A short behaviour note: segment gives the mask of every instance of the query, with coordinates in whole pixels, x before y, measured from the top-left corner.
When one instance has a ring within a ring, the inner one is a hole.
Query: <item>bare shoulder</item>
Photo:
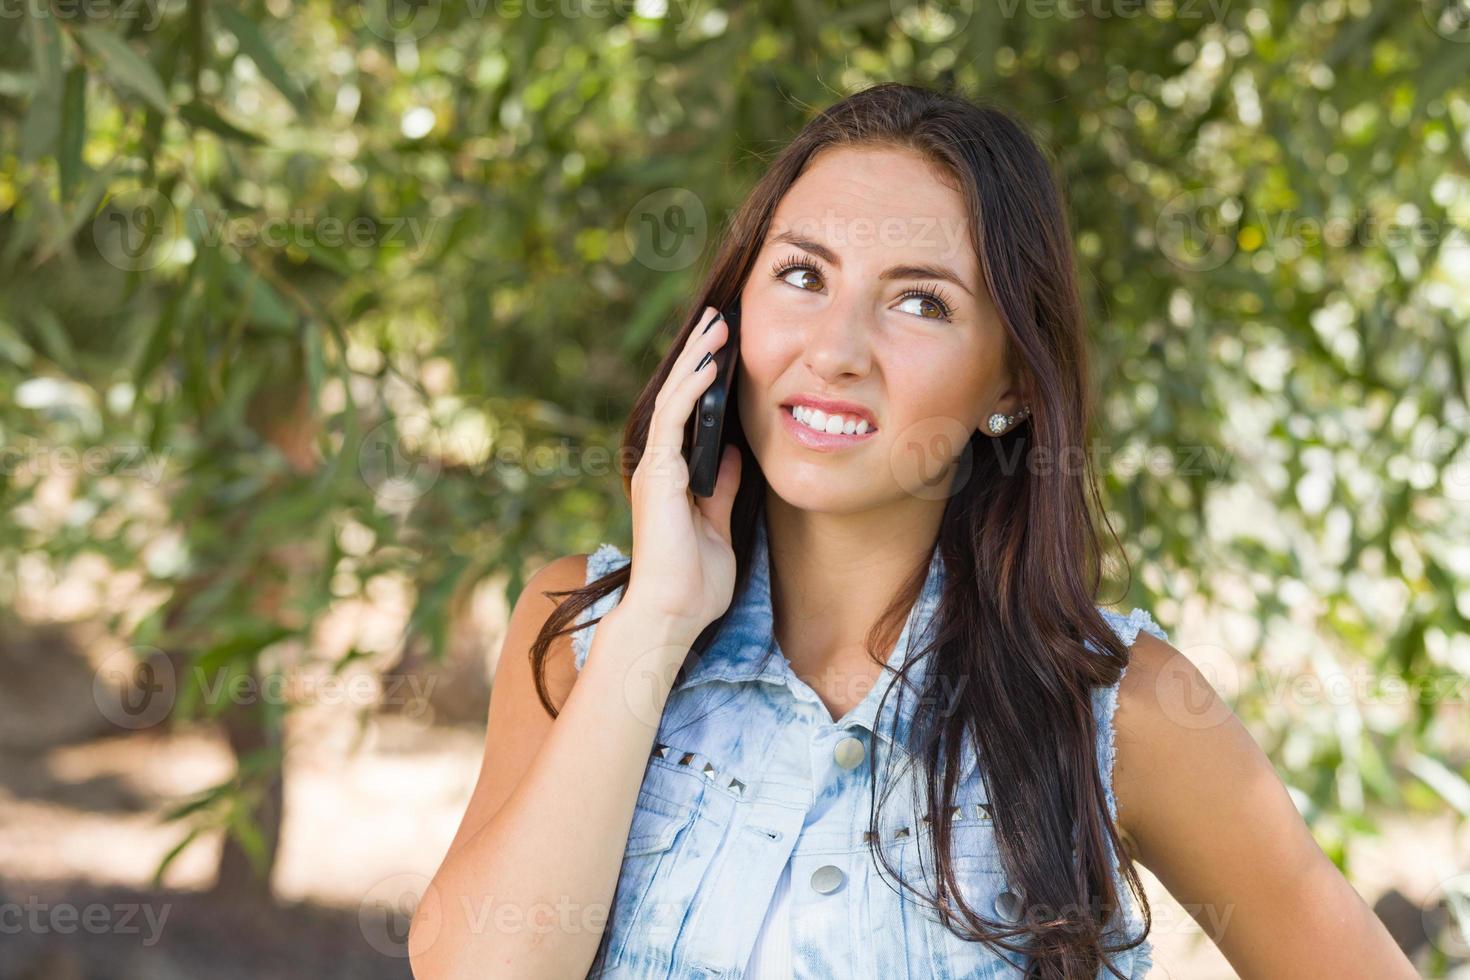
[[[1118,735],[1123,739],[1128,728],[1156,735],[1179,725],[1192,730],[1216,729],[1234,715],[1208,680],[1192,661],[1170,643],[1141,630],[1131,650],[1129,666],[1119,686],[1118,707]]]
[[[1238,717],[1191,660],[1163,639],[1141,632],[1131,650],[1131,661],[1120,685],[1116,717],[1114,779],[1120,829],[1135,859],[1147,867],[1218,945],[1240,977],[1327,978],[1346,976],[1413,977],[1413,969],[1376,916],[1317,844],[1273,764]]]
[[[512,612],[496,675],[496,687],[500,684],[504,671],[507,679],[530,681],[529,651],[541,629],[562,601],[555,593],[582,587],[586,582],[588,554],[574,554],[557,558],[537,570],[528,581]],[[546,680],[551,700],[559,709],[574,684],[577,674],[573,661],[573,645],[570,633],[555,637],[546,652]],[[524,668],[525,678],[519,678],[520,668]]]
[[[1119,822],[1138,858],[1152,870],[1167,852],[1209,832],[1221,814],[1236,812],[1244,801],[1269,796],[1281,816],[1295,816],[1272,764],[1238,717],[1196,665],[1173,645],[1150,634],[1141,632],[1131,650],[1131,661],[1120,685],[1115,723],[1116,754],[1114,776]]]

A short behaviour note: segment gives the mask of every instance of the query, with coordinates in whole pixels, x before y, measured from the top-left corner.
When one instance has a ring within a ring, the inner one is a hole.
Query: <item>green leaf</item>
[[[1466,818],[1470,820],[1470,783],[1464,776],[1422,751],[1415,751],[1410,757],[1407,768],[1441,797],[1446,802]]]
[[[69,337],[60,319],[49,307],[37,306],[31,312],[30,320],[36,330],[41,347],[56,365],[74,376],[77,372],[77,364],[74,350]]]
[[[76,32],[86,46],[102,59],[105,73],[117,86],[137,94],[164,115],[171,111],[168,95],[163,83],[149,62],[135,51],[121,38],[107,29],[94,25],[86,25]]]
[[[38,15],[33,8],[27,7],[31,12],[28,22],[32,51],[32,62],[37,90],[59,87],[62,76],[62,56],[59,31],[49,13]]]
[[[261,73],[291,104],[299,114],[305,115],[307,111],[307,101],[302,91],[286,71],[267,40],[256,25],[243,14],[225,4],[213,8],[222,23],[237,39],[240,50],[253,61]]]
[[[66,73],[64,93],[62,100],[61,136],[58,151],[58,163],[62,200],[71,200],[75,194],[82,167],[82,150],[86,134],[86,70],[80,66],[75,66]]]
[[[129,373],[137,387],[145,385],[153,372],[163,360],[171,346],[171,341],[180,306],[184,304],[187,293],[179,292],[167,305],[146,336],[146,342],[139,346],[137,357]]]
[[[623,355],[629,356],[644,349],[663,319],[689,285],[683,276],[667,275],[661,278],[634,312],[625,329],[621,344]]]
[[[298,243],[311,261],[346,278],[356,274],[347,250],[337,245],[324,245],[318,242],[307,239]]]
[[[302,325],[303,334],[304,358],[309,389],[311,409],[313,416],[319,411],[319,396],[325,373],[324,353],[321,333],[323,328],[315,322],[307,322]]]
[[[247,315],[253,323],[277,332],[288,332],[295,326],[297,318],[293,309],[279,294],[272,285],[242,263],[231,263],[226,270],[232,284],[239,290],[246,305]]]
[[[239,843],[251,862],[255,872],[263,877],[270,875],[270,859],[267,846],[263,835],[251,812],[247,802],[243,800],[232,809],[229,827],[230,835]]]
[[[450,617],[449,609],[456,591],[460,587],[465,571],[472,562],[468,556],[455,554],[448,557],[438,578],[422,587],[406,631],[408,635],[423,635],[429,639],[431,657],[436,662],[443,662],[447,646],[447,630]]]
[[[157,866],[153,874],[151,887],[155,889],[161,888],[166,871],[187,847],[197,839],[206,828],[201,826],[192,829],[172,848],[166,853]]]
[[[29,368],[34,361],[35,353],[31,347],[9,322],[0,317],[0,357],[21,368]]]
[[[58,137],[63,85],[59,31],[49,16],[32,16],[28,21],[35,84],[34,93],[21,125],[19,141],[22,161],[30,162],[44,158],[52,153]]]
[[[93,172],[72,201],[68,202],[66,208],[48,220],[46,237],[36,250],[31,261],[32,268],[39,267],[69,243],[80,228],[89,221],[96,219],[104,195],[110,187],[113,178],[122,163],[119,158],[114,158],[98,171]]]
[[[224,138],[249,145],[263,145],[264,141],[257,135],[237,127],[220,116],[214,110],[197,101],[183,104],[178,109],[180,117],[196,128],[208,130]]]
[[[223,799],[234,781],[230,779],[198,792],[184,802],[165,811],[160,818],[162,822],[168,823],[175,822],[204,811],[218,804]]]

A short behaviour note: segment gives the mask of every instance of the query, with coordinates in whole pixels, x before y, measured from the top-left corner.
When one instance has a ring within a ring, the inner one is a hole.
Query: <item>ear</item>
[[[1001,388],[1001,394],[991,405],[985,406],[987,419],[991,414],[999,412],[1008,415],[1015,415],[1031,404],[1030,394],[1026,389],[1023,379],[1015,368],[1015,359],[1017,355],[1008,348],[1002,362],[1003,371],[999,381]]]
[[[1031,400],[1028,393],[1013,377],[1008,375],[1003,393],[986,409],[980,429],[983,434],[994,436],[1003,434],[1016,426],[1031,413]],[[997,414],[1006,416],[1009,421],[998,433],[990,428],[990,419]]]
[[[1025,390],[1019,387],[1011,387],[994,403],[987,415],[998,412],[1008,415],[1015,415],[1030,407],[1030,401]]]

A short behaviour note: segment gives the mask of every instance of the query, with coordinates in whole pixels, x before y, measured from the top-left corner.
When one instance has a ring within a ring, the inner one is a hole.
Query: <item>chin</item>
[[[835,479],[838,472],[848,468],[816,462],[794,461],[787,456],[767,463],[762,459],[761,468],[771,492],[792,508],[818,513],[847,514],[869,510],[880,502],[886,488],[877,485],[871,470],[858,473],[861,482],[846,480],[839,482]]]

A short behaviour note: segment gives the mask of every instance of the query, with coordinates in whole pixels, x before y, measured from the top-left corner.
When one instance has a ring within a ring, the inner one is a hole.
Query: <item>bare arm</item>
[[[409,935],[411,966],[417,980],[499,977],[564,979],[585,974],[595,955],[612,900],[637,796],[672,677],[693,639],[621,603],[598,624],[584,671],[575,672],[569,636],[552,644],[547,673],[553,704],[566,697],[555,720],[546,713],[535,693],[527,651],[554,604],[540,593],[583,584],[586,556],[571,556],[552,563],[532,577],[512,614],[493,687],[480,778],[447,855],[420,902]]]
[[[730,605],[737,565],[731,543],[730,515],[740,482],[741,455],[733,444],[724,446],[714,495],[696,499],[690,492],[680,444],[697,397],[713,380],[713,353],[730,338],[729,326],[707,305],[698,321],[687,324],[682,347],[658,391],[643,453],[630,480],[634,545],[628,584],[617,606],[600,620],[581,674],[574,673],[569,641],[553,647],[549,685],[572,686],[553,722],[536,698],[527,653],[554,606],[542,593],[580,586],[586,573],[586,556],[558,560],[535,575],[513,610],[491,700],[482,774],[449,852],[421,900],[408,936],[411,962],[417,980],[455,980],[486,977],[570,978],[588,973],[605,928],[648,759],[675,674],[701,631]]]
[[[1413,980],[1417,973],[1376,916],[1318,846],[1266,755],[1196,667],[1173,646],[1143,632],[1132,650],[1133,659],[1120,688],[1116,730],[1115,786],[1121,826],[1135,842],[1140,860],[1191,913],[1244,980],[1372,978]]]

